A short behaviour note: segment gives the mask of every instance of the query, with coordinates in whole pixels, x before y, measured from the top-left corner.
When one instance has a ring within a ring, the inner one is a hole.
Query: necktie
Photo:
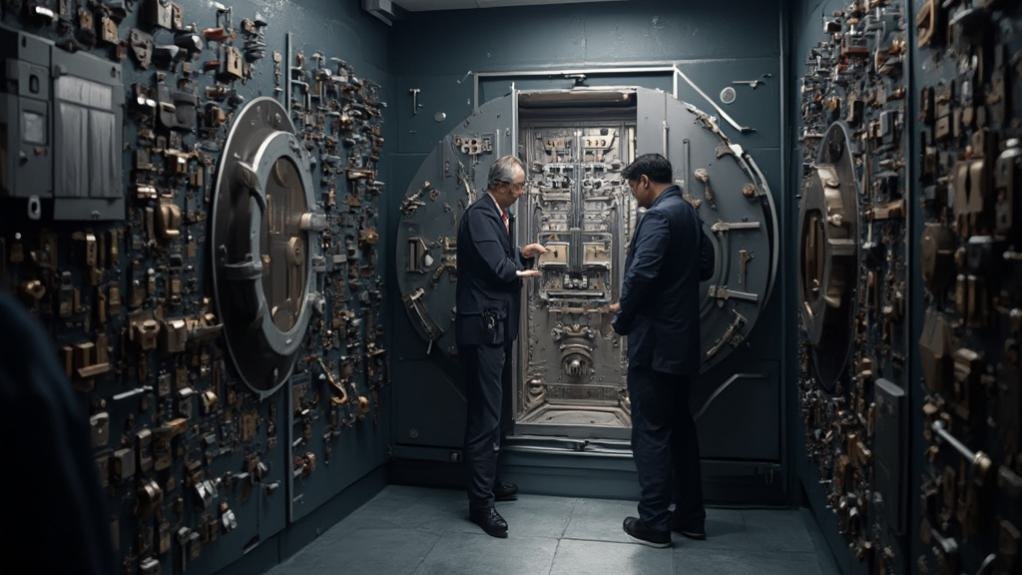
[[[502,208],[501,211],[501,217],[507,231],[509,232],[509,216],[507,210]]]

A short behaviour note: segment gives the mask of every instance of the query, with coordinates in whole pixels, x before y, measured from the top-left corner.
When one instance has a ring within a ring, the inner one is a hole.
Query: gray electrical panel
[[[905,481],[907,461],[907,436],[904,423],[907,397],[904,389],[887,379],[881,378],[876,381],[876,422],[875,427],[876,453],[877,457],[875,471],[877,490],[875,505],[881,507],[886,523],[893,533],[902,534],[905,529],[905,505],[903,505],[906,489]]]
[[[124,91],[120,65],[88,54],[65,52],[42,38],[8,30],[0,30],[0,45],[5,55],[0,102],[0,197],[27,200],[28,217],[39,220],[44,214],[57,220],[123,220],[125,212],[121,171]]]

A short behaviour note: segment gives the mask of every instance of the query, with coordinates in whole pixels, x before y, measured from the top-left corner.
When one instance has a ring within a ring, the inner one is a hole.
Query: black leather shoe
[[[518,488],[517,484],[511,481],[502,481],[498,480],[495,484],[493,490],[495,501],[511,501],[517,499]]]
[[[623,523],[623,529],[635,542],[655,548],[666,548],[671,546],[671,537],[669,531],[657,531],[650,528],[639,519],[634,517],[626,517]]]
[[[689,521],[685,521],[672,517],[671,524],[671,530],[691,539],[698,540],[706,540],[705,520]]]
[[[476,511],[470,509],[470,520],[478,525],[490,536],[501,538],[507,538],[508,524],[493,507]]]

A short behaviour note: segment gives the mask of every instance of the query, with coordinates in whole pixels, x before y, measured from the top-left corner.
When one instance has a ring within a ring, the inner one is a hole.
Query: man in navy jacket
[[[539,277],[540,271],[530,269],[534,257],[547,251],[540,244],[530,244],[518,249],[514,242],[514,217],[507,211],[524,193],[526,175],[523,163],[513,155],[497,159],[489,171],[487,191],[469,206],[459,222],[457,245],[456,338],[465,378],[467,413],[464,455],[469,474],[468,493],[471,520],[493,537],[507,537],[507,524],[494,508],[494,501],[513,499],[518,488],[514,484],[497,481],[496,475],[505,389],[510,387],[512,346],[518,335],[522,278]]]
[[[657,547],[669,547],[671,529],[693,539],[705,539],[705,513],[702,500],[697,434],[688,404],[691,378],[700,372],[699,282],[712,276],[714,262],[712,247],[703,233],[698,212],[683,198],[680,188],[672,183],[672,165],[660,154],[646,154],[633,161],[622,173],[639,205],[647,209],[637,226],[629,247],[619,302],[610,307],[616,314],[612,326],[617,333],[628,336],[628,389],[631,402],[632,446],[641,490],[639,518],[627,517],[623,529],[639,542]],[[676,506],[673,513],[668,509],[673,499]]]

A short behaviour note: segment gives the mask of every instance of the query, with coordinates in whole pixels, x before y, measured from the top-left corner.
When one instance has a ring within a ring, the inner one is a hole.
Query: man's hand
[[[545,254],[548,250],[542,245],[538,243],[532,243],[525,246],[521,248],[522,256],[526,258],[533,258],[539,255]]]
[[[623,318],[619,315],[621,310],[619,301],[607,306],[606,312],[613,315],[611,326],[614,331],[618,334],[624,336],[628,335],[630,328],[619,324],[622,319]]]
[[[517,277],[522,278],[535,278],[543,276],[541,270],[530,269],[528,270],[522,270],[516,271]]]

